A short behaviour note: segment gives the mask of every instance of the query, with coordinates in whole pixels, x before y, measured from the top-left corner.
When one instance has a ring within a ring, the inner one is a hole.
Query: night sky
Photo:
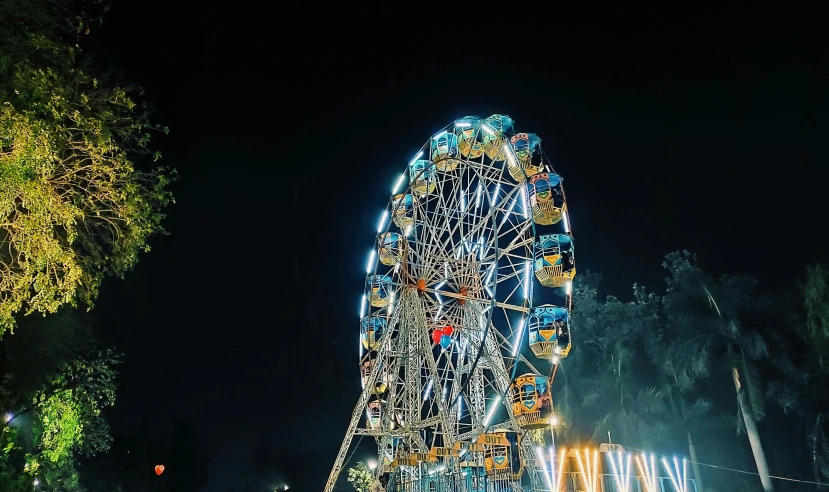
[[[261,439],[285,455],[303,455],[327,474],[360,391],[357,363],[358,315],[365,263],[379,216],[397,176],[430,135],[457,117],[501,113],[514,117],[518,130],[535,132],[565,182],[581,271],[602,272],[608,292],[627,298],[635,281],[657,290],[662,287],[661,257],[677,248],[698,252],[703,266],[716,273],[752,273],[783,289],[794,289],[807,263],[827,259],[826,211],[829,116],[827,56],[820,42],[771,29],[752,32],[727,23],[704,28],[675,12],[642,11],[607,12],[607,21],[533,9],[514,14],[494,10],[467,17],[449,7],[392,11],[283,7],[249,2],[203,3],[186,9],[161,0],[119,1],[96,33],[99,60],[116,62],[156,106],[156,120],[172,132],[155,140],[167,164],[182,174],[166,224],[171,235],[152,239],[152,250],[126,278],[106,280],[95,312],[105,329],[103,339],[126,352],[117,404],[109,416],[116,434],[136,433],[144,422],[163,449],[181,421],[193,424],[197,444],[209,461],[208,490],[226,491],[248,459],[249,448]],[[297,490],[321,490],[322,474]]]

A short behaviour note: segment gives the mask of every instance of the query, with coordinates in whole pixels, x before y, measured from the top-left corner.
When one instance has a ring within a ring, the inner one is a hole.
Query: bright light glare
[[[652,453],[650,457],[650,466],[648,466],[648,460],[646,454],[641,454],[641,461],[639,456],[635,456],[635,460],[640,470],[640,474],[642,475],[643,479],[641,483],[644,485],[645,492],[658,492],[660,489],[657,479],[655,460]]]
[[[495,135],[494,131],[490,128],[488,124],[484,123],[482,123],[481,127],[486,133],[492,136],[496,136]]]
[[[484,427],[488,426],[488,425],[496,410],[501,401],[501,397],[499,394],[494,401],[483,423]]]
[[[471,123],[467,122],[462,122],[462,121],[460,122],[455,122],[455,126],[461,128],[467,127],[471,126]]]
[[[550,425],[554,427],[558,426],[560,422],[558,417],[556,415],[552,415],[549,420]]]
[[[9,423],[13,418],[13,414],[11,413],[6,413],[4,419],[6,423]]]
[[[360,316],[362,319],[365,315],[367,304],[367,298],[365,295],[361,296],[361,301]]]
[[[427,400],[431,393],[432,388],[433,384],[433,380],[431,377],[424,392],[423,399],[425,401]]]
[[[608,453],[608,457],[610,462],[614,479],[617,486],[616,490],[619,492],[630,492],[630,479],[631,457],[628,453],[627,457],[626,468],[624,464],[624,454],[621,452],[617,452],[615,458],[613,453]]]
[[[34,487],[39,485],[39,481],[40,480],[36,479],[33,482]]]
[[[681,471],[679,465],[677,458],[673,458],[674,469],[675,473],[672,473],[671,467],[669,465],[667,460],[663,457],[661,460],[669,476],[671,482],[676,492],[687,492],[686,486],[687,482],[686,475],[687,460],[683,459],[683,465]]]
[[[514,166],[516,165],[515,158],[510,149],[508,144],[505,143],[503,147],[505,153],[510,162],[511,165]]]
[[[541,465],[543,471],[543,475],[547,483],[548,488],[552,491],[553,489],[552,477],[551,477],[546,464],[544,453],[544,449],[540,446],[536,446],[535,451],[538,459]],[[552,468],[552,462],[551,465]]]
[[[519,350],[522,338],[525,322],[525,318],[521,317],[523,318],[520,320],[513,346],[512,352],[512,356],[515,357]]]
[[[556,365],[557,364],[560,362],[560,358],[559,355],[554,354],[551,360],[552,364]]]
[[[375,258],[376,252],[373,248],[370,252],[366,268],[366,273],[370,273],[371,272],[374,265]]]
[[[373,459],[369,459],[366,463],[369,469],[372,470],[376,469],[377,465],[377,461]]]
[[[389,214],[388,210],[384,210],[382,215],[378,224],[378,233],[382,232],[388,218]]]
[[[405,174],[401,174],[396,183],[392,191],[393,194],[399,193],[398,192],[403,183],[405,179]]]
[[[567,281],[565,285],[566,291],[566,295],[570,296],[572,293],[572,281]]]
[[[523,291],[524,299],[528,299],[529,295],[530,282],[531,276],[531,269],[530,271],[531,262],[526,260],[525,265],[525,278]]]
[[[570,229],[568,215],[566,212],[562,214],[564,229],[566,233],[570,233]]]
[[[491,201],[492,201],[492,205],[493,207],[497,204],[497,200],[499,197],[500,187],[500,183],[498,183],[493,193]]]
[[[521,187],[522,205],[524,218],[528,218],[529,214],[529,211],[527,203],[527,190],[526,185],[525,185]]]
[[[423,151],[421,150],[410,162],[410,164],[414,163],[417,160],[423,155]]]

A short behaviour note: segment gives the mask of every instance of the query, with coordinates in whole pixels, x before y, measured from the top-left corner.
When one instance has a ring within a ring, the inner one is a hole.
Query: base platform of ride
[[[656,477],[655,488],[640,477],[631,477],[628,484],[621,483],[611,474],[602,474],[594,484],[585,485],[585,477],[576,472],[567,472],[562,475],[559,490],[546,484],[540,488],[534,488],[528,485],[519,485],[507,478],[474,477],[468,472],[438,474],[418,479],[391,479],[389,484],[377,490],[388,492],[509,492],[520,490],[527,492],[588,492],[697,492],[695,481],[689,478],[682,483],[677,483],[675,478],[668,476]]]

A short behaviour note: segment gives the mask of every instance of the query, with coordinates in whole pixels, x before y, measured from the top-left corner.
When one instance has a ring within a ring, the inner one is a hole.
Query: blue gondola
[[[537,224],[546,225],[553,225],[561,221],[563,215],[566,211],[566,205],[563,192],[561,177],[554,173],[539,173],[529,177],[529,200],[534,219]]]
[[[452,171],[461,163],[458,142],[458,136],[454,133],[445,130],[439,133],[432,138],[431,145],[431,158],[434,163],[437,170],[445,172]]]
[[[393,266],[402,259],[404,238],[398,233],[390,232],[378,234],[378,256],[381,263],[387,266]]]
[[[410,194],[398,194],[393,197],[392,215],[392,219],[396,226],[405,231],[414,225],[415,219],[415,209],[416,199]]]
[[[537,239],[535,244],[534,269],[536,277],[543,286],[556,288],[562,287],[572,280],[576,273],[573,240],[569,235],[561,234],[550,234],[541,236]]]
[[[455,132],[458,140],[458,148],[462,156],[472,159],[480,158],[484,152],[481,131],[481,118],[476,116],[467,116],[455,122]]]
[[[509,116],[495,114],[485,119],[481,126],[482,131],[481,136],[484,151],[491,160],[498,161],[503,160],[506,156],[503,147],[512,131],[513,127],[513,120]]]
[[[432,192],[436,188],[435,169],[431,161],[422,159],[413,161],[409,166],[409,175],[412,190],[419,195],[422,196]]]
[[[374,307],[384,307],[389,304],[392,290],[392,280],[389,276],[383,275],[373,275],[366,280],[369,302]]]
[[[566,308],[548,305],[534,307],[528,319],[528,330],[530,348],[537,357],[544,359],[552,359],[555,355],[566,356],[566,352],[569,352],[569,313]]]

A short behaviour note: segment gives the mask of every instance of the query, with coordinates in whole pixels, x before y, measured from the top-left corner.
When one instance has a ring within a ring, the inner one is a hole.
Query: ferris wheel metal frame
[[[561,182],[534,134],[512,133],[512,118],[498,114],[485,119],[470,116],[454,121],[428,139],[396,183],[377,229],[378,234],[366,268],[366,291],[361,299],[360,371],[363,388],[324,491],[332,491],[354,436],[374,436],[378,445],[377,476],[386,473],[417,480],[469,470],[493,463],[484,446],[473,444],[493,428],[518,436],[511,460],[518,463],[519,470],[502,476],[503,485],[514,490],[544,490],[544,458],[536,450],[552,441],[552,428],[531,426],[515,405],[521,397],[515,383],[519,366],[541,382],[548,372],[547,394],[558,358],[566,356],[570,346],[569,323],[565,350],[537,341],[531,350],[549,362],[549,371],[544,372],[522,350],[529,318],[534,315],[535,279],[554,272],[556,287],[562,289],[568,324],[574,267],[545,267],[548,256],[540,255],[536,217],[546,217],[540,207],[539,181],[553,182],[560,199],[553,225],[562,224],[570,246],[570,261],[574,260],[566,200]],[[409,181],[403,193],[399,193],[408,175]],[[531,186],[530,177],[542,177]]]

